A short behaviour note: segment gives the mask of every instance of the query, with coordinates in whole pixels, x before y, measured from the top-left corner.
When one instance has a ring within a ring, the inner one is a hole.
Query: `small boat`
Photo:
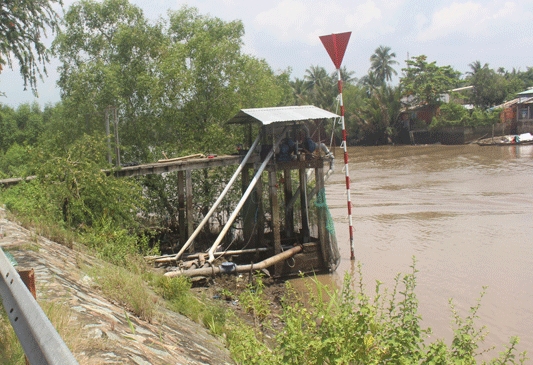
[[[533,144],[533,136],[529,133],[526,133],[518,135],[509,135],[493,137],[481,139],[476,142],[479,146],[492,146],[496,145],[500,146],[521,145],[528,145]]]

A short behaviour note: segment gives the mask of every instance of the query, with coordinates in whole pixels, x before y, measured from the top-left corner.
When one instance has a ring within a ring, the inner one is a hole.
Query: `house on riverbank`
[[[501,109],[500,118],[500,122],[493,125],[473,126],[453,126],[440,128],[437,130],[430,131],[428,127],[431,122],[433,117],[438,115],[440,107],[436,106],[422,105],[406,108],[401,112],[399,117],[403,134],[401,139],[403,143],[420,144],[427,144],[439,142],[443,144],[459,144],[468,143],[485,136],[497,136],[513,134],[533,133],[533,87],[528,90],[518,93],[517,97],[502,104],[493,107],[490,110]],[[464,103],[464,99],[462,103],[469,110],[472,106]],[[451,91],[460,91],[468,88],[459,88]],[[445,101],[451,100],[448,96]]]

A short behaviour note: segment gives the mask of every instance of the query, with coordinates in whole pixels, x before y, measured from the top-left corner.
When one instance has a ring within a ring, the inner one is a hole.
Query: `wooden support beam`
[[[306,168],[301,168],[303,169],[299,169],[300,191],[301,214],[302,220],[302,229],[301,231],[303,243],[309,242],[310,238],[309,217],[307,195],[307,179]]]
[[[269,171],[269,187],[271,211],[271,218],[272,230],[274,246],[274,251],[276,255],[282,252],[281,249],[280,224],[280,213],[278,197],[278,186],[277,175],[276,171]],[[279,275],[282,269],[282,262],[278,262],[275,266],[275,271],[276,275]]]
[[[255,202],[257,206],[257,217],[256,232],[257,236],[256,243],[256,247],[265,247],[265,239],[264,232],[265,222],[263,202],[263,185],[262,176],[258,180],[256,186],[256,193]]]
[[[242,156],[234,155],[229,156],[221,156],[213,158],[205,158],[173,161],[169,162],[157,163],[123,167],[118,170],[106,170],[106,174],[113,174],[117,177],[140,176],[140,175],[159,174],[177,171],[182,171],[220,167],[238,164],[242,161]],[[249,163],[253,163],[259,161],[259,156],[252,156],[249,161]]]
[[[186,208],[187,230],[187,240],[194,230],[193,202],[193,196],[192,175],[192,171],[188,170],[185,172],[186,188]],[[189,252],[194,252],[194,241],[189,248]]]
[[[329,254],[331,250],[329,246],[330,245],[329,238],[326,228],[327,217],[326,212],[327,208],[323,207],[316,207],[317,214],[318,236],[320,244],[324,267],[330,267],[330,261],[331,259]],[[324,175],[323,168],[316,168],[315,171],[315,180],[316,188],[319,195],[324,188]]]
[[[256,212],[257,206],[253,203],[254,199],[255,193],[252,193],[245,203],[241,212],[241,214],[243,225],[243,238],[245,243],[252,239],[254,232]],[[241,171],[242,183],[242,194],[244,195],[250,183],[250,170],[246,167]]]
[[[185,184],[184,171],[178,171],[178,216],[178,220],[180,239],[180,246],[184,244],[187,240],[187,236],[185,220]]]
[[[286,168],[283,172],[284,176],[284,188],[285,210],[285,233],[286,237],[292,237],[294,234],[294,221],[293,206],[290,202],[293,196],[291,170]]]

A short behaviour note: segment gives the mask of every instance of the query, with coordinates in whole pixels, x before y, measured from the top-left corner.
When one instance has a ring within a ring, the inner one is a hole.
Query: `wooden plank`
[[[123,167],[119,170],[106,170],[106,174],[113,174],[118,177],[122,177],[137,176],[153,174],[159,174],[177,171],[185,171],[227,166],[238,164],[241,162],[243,156],[233,155],[231,156],[222,156],[213,158],[195,159],[190,160],[148,164],[133,166],[129,166]],[[259,161],[259,156],[252,156],[249,161],[250,164]]]
[[[205,158],[205,155],[201,154],[195,154],[191,155],[174,158],[169,158],[171,159],[166,158],[164,159],[158,160],[158,163],[165,163],[169,162],[182,161],[192,159]]]

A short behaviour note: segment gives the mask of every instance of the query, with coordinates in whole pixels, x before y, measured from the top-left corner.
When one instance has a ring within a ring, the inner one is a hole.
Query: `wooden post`
[[[185,220],[185,186],[184,171],[178,171],[178,222],[180,234],[180,245],[183,245],[187,240],[187,236]]]
[[[281,253],[280,221],[280,213],[278,197],[278,192],[277,171],[275,170],[268,171],[269,177],[270,204],[271,206],[271,219],[274,249],[276,255]],[[276,275],[280,275],[283,266],[283,262],[279,262],[275,264],[275,271]]]
[[[285,206],[285,233],[287,238],[294,236],[294,222],[293,205],[289,203],[293,196],[292,185],[292,181],[291,170],[284,170],[284,184]]]
[[[186,234],[187,240],[194,231],[193,219],[194,221],[193,210],[193,196],[192,175],[192,171],[188,169],[185,173],[186,187],[186,208],[187,230]],[[194,252],[194,243],[192,243],[189,248],[189,252]]]
[[[251,239],[254,233],[255,219],[255,214],[257,208],[253,202],[254,198],[254,193],[252,193],[245,203],[241,213],[243,225],[243,237],[245,245]],[[243,196],[250,183],[250,175],[248,167],[244,167],[241,174],[242,178],[242,190]]]
[[[36,299],[36,294],[35,275],[34,270],[32,267],[31,269],[17,270],[18,273],[24,283],[34,298]]]
[[[255,192],[256,198],[257,212],[256,235],[257,233],[256,247],[265,247],[264,231],[265,221],[264,217],[263,196],[263,186],[262,175],[258,180],[256,186]]]
[[[304,168],[299,169],[300,191],[301,214],[302,220],[302,228],[301,232],[302,236],[302,242],[305,243],[309,242],[310,238],[310,234],[308,214],[307,189],[307,182],[306,169]]]
[[[317,213],[318,236],[322,253],[324,266],[328,268],[330,267],[330,254],[329,256],[330,249],[329,244],[330,246],[329,237],[326,228],[326,222],[327,218],[325,209],[320,207],[316,207]],[[323,168],[321,167],[315,169],[315,174],[316,188],[318,192],[319,197],[324,188],[324,175]]]

